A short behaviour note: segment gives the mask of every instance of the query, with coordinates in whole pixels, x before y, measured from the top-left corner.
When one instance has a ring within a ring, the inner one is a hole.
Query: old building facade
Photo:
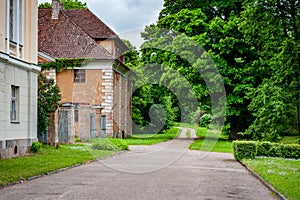
[[[126,137],[130,135],[132,131],[131,122],[131,83],[129,75],[130,71],[124,64],[123,52],[127,47],[115,33],[88,9],[74,10],[64,10],[63,6],[58,0],[52,0],[52,9],[39,9],[39,63],[44,63],[56,61],[60,59],[75,60],[81,58],[82,62],[80,66],[67,66],[62,70],[49,72],[48,75],[55,79],[57,84],[61,90],[61,104],[74,107],[74,121],[75,135],[82,139],[88,139],[92,137]]]
[[[37,75],[40,69],[37,65],[37,54],[38,8],[38,0],[0,0],[1,4],[0,11],[0,158],[6,158],[20,156],[28,152],[33,141],[37,141]]]

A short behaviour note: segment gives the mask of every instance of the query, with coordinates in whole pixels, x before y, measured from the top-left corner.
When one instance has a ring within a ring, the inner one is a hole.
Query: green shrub
[[[234,152],[234,156],[236,160],[240,160],[244,158],[255,158],[257,151],[257,142],[251,141],[234,141],[233,144]]]
[[[94,140],[94,141],[92,145],[92,149],[95,150],[109,150],[113,151],[124,150],[128,150],[128,144],[124,141],[122,139],[112,138],[108,138],[106,139],[100,139]]]
[[[282,151],[284,145],[282,144],[276,143],[272,143],[272,146],[268,154],[263,155],[261,156],[272,157],[284,157],[284,155]]]
[[[234,155],[236,159],[236,160],[240,160],[244,158],[253,158],[256,156],[276,157],[287,158],[300,159],[300,145],[294,144],[284,144],[278,143],[264,142],[238,141],[234,141]]]
[[[122,139],[116,138],[109,138],[110,141],[120,150],[128,150],[129,148],[129,144],[128,146],[127,142]]]
[[[285,145],[281,145],[281,150],[282,154],[281,156],[285,158],[290,158],[299,159],[300,157],[300,145],[294,144],[287,144]]]
[[[40,150],[42,146],[42,143],[38,142],[33,142],[31,148],[31,152],[36,153],[38,153]]]
[[[264,156],[269,155],[271,148],[272,150],[273,144],[274,143],[268,142],[258,142],[257,147],[257,152],[256,156]]]
[[[209,114],[204,114],[200,119],[200,126],[203,127],[208,127],[209,123],[210,125],[211,119],[211,115]]]
[[[74,136],[76,137],[74,139],[75,143],[81,142],[81,141],[78,136]]]

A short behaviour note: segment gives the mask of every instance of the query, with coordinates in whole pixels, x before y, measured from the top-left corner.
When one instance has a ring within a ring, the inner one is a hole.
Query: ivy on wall
[[[80,67],[84,64],[83,63],[88,61],[92,61],[92,59],[80,58],[74,58],[70,59],[56,59],[56,61],[55,62],[51,62],[43,63],[39,64],[42,70],[46,70],[55,69],[57,73],[62,71],[68,68]]]

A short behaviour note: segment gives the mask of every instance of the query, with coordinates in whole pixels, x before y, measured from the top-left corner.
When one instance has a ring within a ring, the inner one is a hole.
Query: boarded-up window
[[[80,83],[84,83],[85,81],[85,70],[83,69],[75,69],[74,72],[74,82]]]

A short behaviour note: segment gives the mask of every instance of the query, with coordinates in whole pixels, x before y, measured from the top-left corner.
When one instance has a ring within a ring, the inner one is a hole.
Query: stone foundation
[[[0,153],[0,159],[5,158],[12,158],[22,156],[26,154],[27,153],[29,153],[31,148],[32,142],[34,142],[38,141],[37,137],[36,139],[24,139],[8,140],[4,140],[0,141],[0,148],[1,146]]]

